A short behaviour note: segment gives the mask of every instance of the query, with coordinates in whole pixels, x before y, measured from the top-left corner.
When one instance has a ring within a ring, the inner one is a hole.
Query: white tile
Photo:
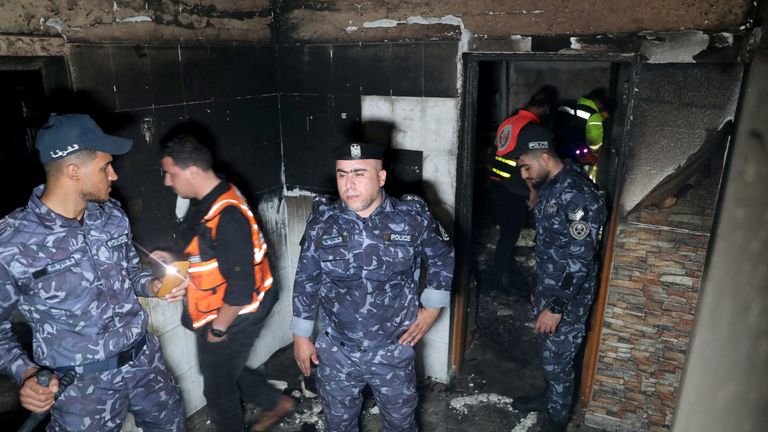
[[[370,121],[374,120],[381,121],[393,121],[393,98],[389,96],[361,96],[361,118],[365,121]]]
[[[204,406],[206,403],[203,393],[203,379],[197,368],[193,368],[175,378],[181,390],[182,398],[184,402],[186,415],[189,415],[195,412]]]
[[[430,330],[424,337],[425,339],[429,339],[436,342],[445,343],[449,342],[450,335],[449,333],[451,321],[451,308],[446,306],[442,311]]]
[[[431,377],[436,380],[442,382],[447,382],[448,378],[449,364],[449,355],[448,344],[428,339],[423,339],[417,346],[417,365],[420,376],[427,377]]]
[[[179,326],[183,306],[182,302],[170,302],[154,298],[148,298],[147,301],[149,306],[150,320],[153,334],[159,336]]]
[[[188,370],[192,364],[196,363],[196,352],[190,353],[188,339],[189,330],[179,326],[158,336],[166,362],[169,368],[174,375],[179,375]]]

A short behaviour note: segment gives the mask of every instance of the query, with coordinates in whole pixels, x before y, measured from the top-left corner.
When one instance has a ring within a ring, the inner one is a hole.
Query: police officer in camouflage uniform
[[[304,233],[294,287],[292,330],[294,334],[294,355],[303,375],[310,376],[310,362],[317,365],[318,390],[325,412],[326,430],[334,432],[357,431],[362,400],[361,391],[366,384],[370,386],[382,414],[386,431],[416,431],[415,411],[417,403],[414,346],[432,326],[442,307],[449,306],[454,259],[453,249],[446,235],[421,198],[410,195],[397,200],[382,191],[387,172],[382,169],[383,147],[374,144],[354,143],[336,148],[336,177],[340,201],[317,196]],[[426,287],[418,301],[419,275],[422,259],[427,263]],[[320,332],[314,344],[310,340],[318,310],[320,315]]]
[[[90,117],[80,114],[53,115],[39,132],[35,143],[46,171],[47,183],[34,189],[27,207],[16,210],[0,222],[0,371],[13,377],[21,387],[20,398],[22,405],[33,412],[43,412],[52,408],[48,431],[119,431],[127,412],[133,413],[137,424],[145,431],[184,431],[184,414],[179,390],[164,362],[157,339],[147,332],[148,315],[138,302],[137,296],[151,296],[161,285],[139,266],[139,258],[132,244],[128,219],[117,202],[109,198],[110,184],[118,178],[111,164],[113,154],[123,154],[131,148],[132,141],[104,134]],[[17,305],[33,330],[34,361],[27,356],[11,331],[10,315]],[[38,384],[35,375],[40,367],[53,369],[59,377],[70,369],[78,373],[77,378],[53,404],[59,381],[55,376],[47,388]],[[183,283],[165,298],[171,301],[182,300],[187,284]]]
[[[537,277],[533,298],[534,331],[539,335],[542,352],[542,360],[547,384],[546,407],[548,414],[544,430],[562,431],[567,425],[575,385],[574,361],[585,334],[585,324],[596,290],[598,272],[597,253],[602,227],[606,218],[605,202],[594,185],[570,160],[563,161],[554,153],[551,133],[538,125],[529,124],[521,130],[517,146],[510,156],[518,160],[522,177],[539,190],[538,202],[535,208],[536,224],[535,268]],[[524,404],[522,399],[515,406],[519,408]]]

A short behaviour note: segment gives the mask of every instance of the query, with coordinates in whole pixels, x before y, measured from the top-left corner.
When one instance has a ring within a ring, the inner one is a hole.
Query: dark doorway
[[[630,101],[633,66],[633,58],[608,55],[599,57],[528,54],[467,54],[465,58],[465,90],[462,109],[462,132],[460,136],[457,202],[457,286],[466,288],[463,295],[459,296],[455,310],[464,312],[455,323],[452,355],[456,369],[463,367],[462,374],[473,373],[473,363],[478,352],[497,352],[497,364],[505,369],[502,375],[516,378],[505,386],[515,393],[512,397],[543,391],[538,344],[532,331],[533,320],[529,312],[530,292],[535,280],[533,272],[534,220],[528,211],[516,249],[513,277],[500,280],[492,277],[499,269],[494,268],[493,257],[499,229],[489,217],[494,204],[488,193],[489,161],[495,150],[494,141],[496,130],[501,122],[524,106],[532,94],[544,84],[558,88],[560,101],[575,100],[597,87],[605,87],[618,104],[612,116],[604,123],[605,133],[600,154],[598,184],[610,201],[614,194],[617,174],[621,168],[626,117]],[[542,125],[551,126],[551,120],[544,117]],[[486,349],[473,350],[478,344]],[[488,364],[489,360],[484,358],[481,363]]]
[[[44,123],[47,116],[45,98],[46,98],[41,70],[13,70],[0,72],[0,125],[4,135],[3,144],[0,148],[0,184],[5,185],[4,197],[0,205],[0,215],[4,216],[13,210],[24,205],[29,198],[31,190],[36,186],[44,182],[45,176],[34,146],[34,140],[37,129]]]
[[[47,119],[52,107],[50,96],[56,89],[65,91],[70,88],[69,77],[64,57],[6,57],[0,60],[0,129],[4,133],[0,152],[0,178],[4,187],[0,216],[4,216],[27,203],[33,188],[44,182],[45,176],[34,145],[36,132]],[[19,388],[8,376],[0,376],[0,424],[7,430],[17,430],[29,416],[29,412],[21,407],[18,396]],[[12,329],[19,342],[31,358],[32,338],[31,330],[17,309],[10,318]],[[43,431],[48,421],[43,420],[34,431]]]

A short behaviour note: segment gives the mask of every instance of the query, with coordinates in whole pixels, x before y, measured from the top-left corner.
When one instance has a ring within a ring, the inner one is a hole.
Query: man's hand
[[[414,347],[430,329],[440,313],[440,308],[419,308],[417,320],[413,323],[401,337],[398,342],[401,344],[409,344]]]
[[[57,378],[54,373],[51,379],[50,384],[46,387],[39,385],[35,376],[39,368],[35,367],[27,370],[23,376],[24,381],[19,393],[21,405],[28,410],[37,413],[48,411],[53,406],[55,393],[58,391],[59,383]]]
[[[319,365],[319,359],[313,342],[307,337],[294,335],[294,357],[301,371],[304,376],[310,376],[311,370],[311,366],[310,361],[316,365]]]
[[[562,314],[556,314],[552,313],[549,309],[544,309],[538,316],[534,326],[534,333],[545,333],[554,334],[556,331],[560,321],[562,317]]]
[[[529,184],[529,196],[526,202],[528,209],[531,210],[535,207],[538,201],[538,191]]]
[[[187,289],[190,283],[189,278],[185,278],[181,283],[172,289],[169,293],[165,295],[162,299],[171,302],[176,302],[181,300],[185,297]],[[162,280],[155,278],[150,281],[149,286],[150,292],[156,296],[162,285]]]
[[[187,277],[178,285],[171,290],[166,296],[161,299],[171,302],[176,302],[181,300],[185,297],[187,289],[190,283],[190,279]]]

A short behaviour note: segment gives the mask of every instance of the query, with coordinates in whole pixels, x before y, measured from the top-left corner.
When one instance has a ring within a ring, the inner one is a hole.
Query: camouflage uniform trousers
[[[369,352],[360,352],[355,348],[342,346],[325,335],[317,337],[316,346],[320,363],[317,370],[317,383],[320,397],[325,413],[326,430],[330,432],[358,432],[358,420],[363,400],[361,393],[367,383],[370,387],[384,420],[384,431],[418,431],[415,415],[418,399],[416,388],[415,361],[415,350],[409,345],[394,344]]]
[[[569,419],[575,384],[574,363],[585,334],[585,326],[583,322],[561,322],[554,334],[540,334],[539,339],[542,356],[542,362],[547,386],[546,390],[547,410],[551,419],[565,423]]]
[[[181,395],[173,377],[165,365],[158,341],[153,335],[147,333],[147,341],[140,357],[121,368],[99,373],[78,375],[74,383],[67,388],[56,402],[52,410],[52,416],[47,431],[91,431],[95,432],[120,431],[124,420],[129,411],[133,414],[137,425],[145,432],[158,431],[185,431],[185,419]]]

